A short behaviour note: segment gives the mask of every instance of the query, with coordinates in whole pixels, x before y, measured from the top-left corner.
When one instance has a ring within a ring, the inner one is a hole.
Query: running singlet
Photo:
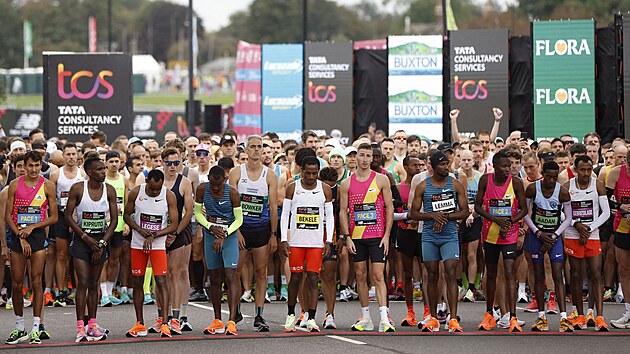
[[[478,189],[479,181],[482,174],[478,171],[477,170],[473,170],[473,177],[471,178],[467,178],[467,194],[468,204],[474,204],[475,202],[476,197]],[[468,176],[462,171],[459,172],[464,175]]]
[[[84,181],[84,179],[81,175],[81,173],[78,169],[75,177],[71,179],[67,178],[64,172],[64,167],[62,166],[59,171],[59,175],[56,186],[56,192],[57,200],[59,207],[59,212],[63,212],[67,204],[70,189],[72,185],[78,182]]]
[[[405,181],[401,182],[398,187],[400,192],[402,203],[403,201],[403,206],[398,208],[396,212],[403,213],[408,212],[407,207],[409,198],[410,190]],[[418,230],[418,223],[415,223],[415,227],[411,225],[412,220],[399,220],[398,225],[401,230]]]
[[[377,184],[377,173],[370,170],[370,175],[366,181],[360,183],[356,178],[356,174],[351,175],[348,193],[348,205],[350,217],[350,232],[352,239],[362,239],[383,238],[385,229],[385,206],[383,196],[380,189]]]
[[[227,231],[228,227],[234,222],[235,218],[233,212],[233,208],[230,197],[230,186],[226,183],[224,183],[224,190],[223,194],[219,200],[217,200],[212,196],[210,183],[206,182],[205,192],[203,198],[203,202],[206,212],[206,218],[211,223],[222,228]],[[210,235],[207,229],[203,228],[204,232]]]
[[[614,195],[616,202],[622,204],[630,204],[630,178],[627,174],[626,164],[621,165],[619,178],[615,186]],[[627,221],[626,217],[625,217],[627,213],[622,212],[621,210],[616,210],[613,228],[615,232],[627,234],[630,233],[630,226]]]
[[[425,213],[439,212],[448,213],[457,211],[457,194],[454,189],[453,178],[449,175],[447,179],[447,184],[443,187],[436,187],[432,185],[432,178],[427,178],[425,191],[423,201],[423,205]],[[439,241],[458,240],[457,221],[448,221],[443,227],[441,233],[437,233],[433,230],[434,220],[431,219],[423,223],[422,241]]]
[[[243,212],[243,228],[258,229],[268,227],[270,216],[268,206],[269,189],[266,180],[268,168],[263,165],[261,174],[258,180],[254,181],[250,180],[247,173],[246,164],[240,165],[241,175],[238,185],[238,189],[241,199],[241,204]]]
[[[146,183],[142,183],[140,187],[138,195],[135,201],[134,221],[143,229],[154,232],[161,231],[167,227],[168,211],[168,203],[166,199],[167,189],[163,186],[158,197],[151,197],[146,194]],[[133,229],[131,248],[143,250],[144,238]],[[165,250],[166,237],[154,238],[152,245],[152,250]]]
[[[599,200],[599,196],[597,190],[597,178],[591,177],[588,187],[583,190],[578,188],[575,177],[569,181],[569,191],[571,196],[572,218],[574,222],[579,222],[587,226],[589,226],[596,220],[600,213]],[[572,225],[565,230],[565,239],[580,239],[580,235]],[[592,230],[589,240],[599,240],[599,228]]]
[[[535,181],[536,189],[536,195],[533,203],[531,219],[538,229],[544,232],[548,232],[552,233],[556,231],[561,221],[561,209],[562,205],[559,200],[559,196],[561,185],[556,182],[552,196],[549,198],[545,198],[541,186],[541,180]]]
[[[183,215],[185,201],[184,203],[184,197],[180,192],[180,187],[183,176],[182,174],[178,174],[176,178],[176,180],[171,190],[175,195],[176,199],[176,203],[178,212],[178,222],[182,221]]]
[[[494,173],[489,173],[487,179],[487,186],[485,194],[483,198],[484,202],[484,207],[487,212],[494,216],[505,217],[515,217],[518,213],[518,204],[513,187],[513,180],[512,175],[508,175],[506,182],[501,186],[496,185],[493,180],[494,178]],[[519,227],[519,223],[514,223],[507,231],[505,238],[500,236],[500,226],[490,220],[483,218],[482,241],[492,244],[503,245],[513,244],[517,242]]]
[[[109,204],[107,198],[107,187],[106,183],[103,183],[103,191],[100,199],[95,201],[90,197],[88,187],[88,182],[84,180],[83,195],[80,202],[76,207],[77,223],[84,232],[88,234],[103,234],[108,226],[106,221],[109,216]]]
[[[575,176],[573,172],[572,171],[571,167],[569,166],[567,169],[568,180],[569,179],[573,179]]]
[[[14,198],[14,206],[12,214],[13,220],[20,230],[32,224],[35,224],[41,221],[46,220],[48,212],[48,201],[46,197],[44,183],[47,180],[43,177],[39,175],[39,180],[33,189],[24,183],[24,176],[18,177],[18,182]]]
[[[124,225],[125,225],[123,217],[123,212],[125,204],[124,195],[125,197],[125,182],[123,174],[118,174],[118,178],[116,180],[112,180],[107,178],[105,182],[111,185],[115,189],[116,193],[116,199],[118,214],[118,221],[117,226],[114,232],[122,232],[124,229]]]
[[[395,169],[397,161],[395,159],[390,165],[389,167],[385,168],[387,171],[391,173],[393,177],[397,184],[398,184],[401,182],[400,177],[395,171]]]
[[[319,248],[324,248],[324,233],[325,209],[324,205],[326,200],[322,186],[322,182],[318,180],[316,186],[313,190],[307,190],[302,187],[300,179],[295,184],[294,194],[291,200],[290,234],[288,238],[288,244],[292,247]]]
[[[347,178],[348,178],[349,174],[348,170],[345,168],[344,167],[344,171],[342,176],[341,179],[337,180],[336,185],[339,186],[340,186],[343,181]]]

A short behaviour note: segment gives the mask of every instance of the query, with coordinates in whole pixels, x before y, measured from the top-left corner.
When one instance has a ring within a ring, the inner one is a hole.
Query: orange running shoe
[[[52,306],[54,302],[54,300],[51,293],[47,292],[49,293],[44,293],[44,306]]]
[[[523,331],[521,327],[518,322],[517,318],[515,317],[511,317],[510,319],[510,323],[509,332],[512,333],[519,332],[517,333],[522,333]]]
[[[591,327],[595,327],[596,325],[595,319],[593,313],[594,312],[588,312],[586,316],[587,326]]]
[[[425,305],[424,308],[423,316],[422,319],[424,320],[426,318],[431,316],[430,310],[428,306]]]
[[[225,333],[225,328],[223,323],[221,320],[215,319],[209,326],[204,329],[204,334],[221,334]]]
[[[557,303],[555,297],[555,293],[553,292],[551,293],[550,293],[548,302],[547,303],[547,309],[546,313],[549,314],[558,314],[558,310]]]
[[[236,324],[234,321],[228,321],[227,324],[225,332],[226,335],[232,335],[237,336],[238,334]]]
[[[578,317],[572,320],[571,318],[568,319],[572,326],[577,330],[583,330],[587,329],[587,321],[584,315],[578,315]]]
[[[305,312],[306,311],[302,310],[300,315],[297,319],[296,321],[296,325],[299,326],[304,318]]]
[[[536,297],[534,296],[524,311],[530,313],[536,313],[538,312],[538,308],[537,301]]]
[[[136,324],[126,333],[126,337],[134,338],[139,337],[144,337],[148,334],[146,326],[140,323],[141,322],[136,322]]]
[[[609,328],[604,319],[603,316],[599,316],[595,319],[595,323],[596,331],[601,332],[609,332]]]
[[[177,335],[182,335],[182,332],[181,325],[178,319],[173,318],[173,319],[170,320],[169,324],[172,334]]]
[[[439,330],[440,325],[438,321],[435,317],[431,317],[427,322],[427,323],[423,325],[422,330],[422,332],[438,332]]]
[[[463,328],[462,328],[457,320],[458,319],[452,319],[449,321],[448,328],[450,333],[461,333],[463,332]]]
[[[407,317],[402,321],[401,326],[417,326],[417,321],[415,317],[415,312],[413,311],[408,311]]]
[[[171,332],[169,326],[165,323],[163,323],[160,328],[161,337],[172,337]]]
[[[496,327],[496,321],[493,315],[485,311],[483,321],[478,325],[478,330],[483,331],[489,331],[493,328]]]

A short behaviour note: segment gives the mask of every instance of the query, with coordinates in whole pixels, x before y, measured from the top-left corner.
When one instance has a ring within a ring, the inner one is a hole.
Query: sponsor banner
[[[624,15],[623,18],[623,30],[624,28],[623,37],[623,74],[624,82],[623,80],[624,94],[624,104],[625,110],[630,109],[630,31],[630,15]],[[624,137],[630,137],[630,124],[628,124],[626,119],[624,123]]]
[[[595,25],[593,20],[576,20],[574,21],[549,21],[533,23],[533,64],[534,133],[536,138],[556,137],[566,133],[580,137],[589,132],[595,131],[595,56],[594,35]]]
[[[102,53],[103,54],[80,54],[44,55],[44,126],[48,137],[64,136],[73,141],[86,141],[95,131],[103,131],[108,137],[110,143],[119,135],[131,136],[133,119],[132,74],[131,55]]]
[[[270,44],[262,46],[262,132],[270,131],[280,133],[302,132],[303,127],[302,121],[303,101],[303,44]]]
[[[42,117],[44,112],[40,110],[22,110],[0,109],[0,123],[4,131],[7,136],[28,136],[31,130],[38,128],[43,129],[44,127],[44,123]]]
[[[353,66],[353,50],[351,42],[342,42],[338,43],[307,43],[304,50],[305,66],[305,86],[304,91],[306,95],[304,111],[305,117],[304,121],[305,129],[322,129],[329,132],[334,129],[339,129],[346,134],[352,132]]]
[[[257,134],[261,134],[261,46],[248,43],[240,40],[237,47],[235,98],[234,115],[232,123],[232,127],[238,135],[240,140],[245,139],[247,135]]]
[[[141,139],[154,139],[161,145],[164,140],[164,136],[167,132],[172,131],[178,132],[180,136],[184,135],[181,133],[187,132],[187,126],[185,123],[185,116],[183,112],[175,112],[167,110],[157,111],[134,112],[133,129],[133,135]]]
[[[500,108],[504,113],[505,117],[500,127],[499,136],[509,136],[509,121],[507,117],[509,112],[508,55],[508,29],[482,29],[478,30],[467,30],[451,31],[450,36],[450,109],[459,109],[461,112],[457,122],[459,132],[473,138],[477,132],[482,129],[490,130],[494,124],[493,107]]]
[[[408,135],[413,134],[426,136],[431,139],[442,140],[443,130],[442,120],[443,112],[443,79],[442,74],[443,64],[442,49],[443,45],[442,36],[389,36],[388,41],[388,59],[389,131],[391,135],[398,130],[405,130]]]

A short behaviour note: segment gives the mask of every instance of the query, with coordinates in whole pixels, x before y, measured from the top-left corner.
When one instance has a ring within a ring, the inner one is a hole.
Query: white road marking
[[[347,338],[341,336],[333,335],[326,335],[326,337],[342,341],[354,344],[360,345],[364,345],[367,343],[359,341]]]
[[[208,306],[202,305],[195,303],[190,303],[187,305],[205,309],[210,311],[214,311],[214,309],[213,308]],[[225,314],[229,315],[229,311],[225,310],[221,310],[222,313]],[[245,318],[252,318],[252,316],[251,316],[243,314],[241,315]]]

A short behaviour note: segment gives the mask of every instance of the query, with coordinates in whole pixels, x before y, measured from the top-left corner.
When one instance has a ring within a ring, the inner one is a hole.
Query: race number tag
[[[163,215],[154,215],[141,213],[140,218],[140,227],[149,231],[158,231],[162,230]]]
[[[83,212],[82,215],[81,228],[87,233],[102,233],[105,228],[105,212]]]
[[[118,216],[122,216],[123,214],[123,197],[117,196],[116,199],[118,214]]]
[[[297,229],[315,230],[319,228],[320,221],[319,214],[319,207],[298,207],[296,211],[296,225]]]
[[[261,196],[252,195],[246,194],[242,194],[241,200],[241,204],[243,211],[243,215],[248,217],[261,218],[263,211],[263,206],[265,202],[265,198]]]
[[[594,206],[592,200],[588,200],[584,201],[571,201],[572,211],[572,217],[575,222],[582,222],[580,223],[593,222],[594,220],[594,212],[593,208]]]
[[[355,226],[369,226],[377,224],[377,220],[376,203],[365,203],[363,204],[358,204],[354,205],[354,216]]]
[[[455,196],[454,192],[451,191],[447,192],[443,192],[438,194],[434,194],[431,198],[432,198],[432,210],[435,212],[452,212],[456,210]]]
[[[227,231],[228,227],[230,223],[228,219],[214,216],[207,216],[207,220],[215,226],[219,227]]]
[[[23,228],[29,225],[37,223],[41,221],[41,210],[39,206],[18,206],[17,215],[17,224]]]
[[[512,207],[510,199],[489,199],[489,211],[492,216],[503,217],[512,217]]]
[[[560,210],[548,210],[537,208],[534,217],[534,222],[537,227],[543,231],[548,232],[554,232],[559,225],[560,219]]]
[[[68,199],[69,195],[69,191],[62,191],[61,193],[60,191],[60,195],[59,206],[64,209],[67,204]]]

